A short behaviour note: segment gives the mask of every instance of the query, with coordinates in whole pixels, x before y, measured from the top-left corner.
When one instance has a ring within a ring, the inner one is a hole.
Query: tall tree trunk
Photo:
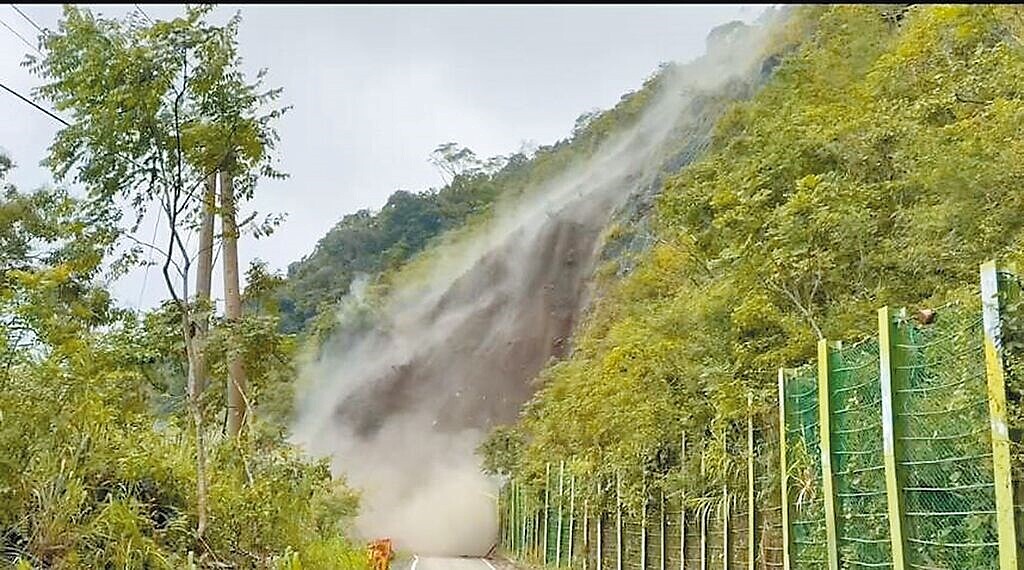
[[[197,521],[197,536],[202,539],[207,525],[207,490],[205,432],[201,396],[208,383],[208,374],[205,356],[205,346],[211,308],[211,300],[214,218],[216,196],[216,175],[210,175],[205,182],[200,231],[196,291],[196,306],[192,313],[192,322],[189,333],[189,401],[196,432]]]
[[[214,174],[207,177],[203,199],[203,210],[201,219],[197,274],[196,294],[197,308],[197,335],[200,340],[200,347],[205,348],[204,344],[209,327],[209,320],[212,309],[211,300],[214,236],[214,214],[216,206],[216,188],[217,176]],[[206,365],[205,356],[200,361],[201,367],[197,370],[195,390],[197,395],[204,391],[208,383],[208,372]]]
[[[223,269],[225,300],[225,318],[229,327],[236,327],[242,316],[241,299],[239,285],[239,270],[237,246],[238,234],[233,186],[233,180],[228,172],[220,172],[221,213],[223,237]],[[228,406],[227,431],[229,436],[234,437],[239,434],[249,413],[247,395],[247,382],[241,350],[241,340],[235,332],[232,336],[233,345],[228,355]]]

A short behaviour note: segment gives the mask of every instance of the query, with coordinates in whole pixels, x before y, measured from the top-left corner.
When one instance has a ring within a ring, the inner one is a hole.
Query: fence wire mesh
[[[990,429],[981,316],[962,307],[952,306],[940,311],[935,325],[920,327],[903,318],[898,321],[894,352],[894,410],[896,423],[898,467],[902,475],[908,564],[915,568],[997,568],[998,548]]]
[[[756,553],[757,569],[775,569],[783,567],[782,525],[779,462],[779,453],[778,414],[772,414],[767,420],[756,423],[754,436],[755,446],[755,503],[757,507],[756,520]]]
[[[831,421],[832,462],[835,485],[837,519],[836,523],[839,559],[847,566],[866,568],[891,568],[892,560],[889,533],[887,491],[884,465],[878,342],[871,340],[832,353],[829,378]]]
[[[974,305],[953,304],[938,309],[933,324],[919,324],[902,313],[892,322],[890,346],[880,347],[876,338],[830,352],[828,405],[839,568],[893,568],[888,499],[894,488],[902,510],[903,548],[908,568],[927,570],[963,570],[999,568],[999,525],[997,521],[989,394],[982,315]],[[546,482],[506,484],[498,498],[501,545],[517,558],[538,565],[605,570],[646,570],[750,567],[748,544],[753,543],[755,569],[783,568],[781,479],[787,478],[791,568],[795,570],[825,568],[828,556],[821,456],[822,440],[817,365],[789,371],[783,384],[784,428],[778,424],[778,413],[752,420],[753,454],[748,447],[746,423],[733,425],[690,444],[688,473],[700,465],[701,481],[688,481],[671,493],[656,485],[644,508],[617,502],[615,478],[604,481],[573,479],[558,465],[550,466]],[[891,351],[895,486],[887,487],[884,456],[880,352]],[[709,445],[719,445],[724,464],[708,467],[723,487],[709,489],[703,462]],[[780,468],[780,440],[786,444],[787,468],[784,474]],[[1024,472],[1021,447],[1014,447],[1017,474]],[[1011,408],[1022,390],[1010,385]],[[748,497],[750,480],[754,490],[753,502]],[[752,479],[747,479],[747,465],[752,465]],[[753,531],[747,514],[754,512]]]
[[[815,369],[809,365],[795,371],[786,381],[784,390],[786,417],[785,424],[789,462],[789,497],[792,531],[792,569],[821,569],[826,563],[826,542],[824,500],[821,485],[820,431],[817,380]]]

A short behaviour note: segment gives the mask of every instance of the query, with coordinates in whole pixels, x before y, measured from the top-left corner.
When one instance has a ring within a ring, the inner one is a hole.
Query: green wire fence
[[[1007,408],[1021,400],[1020,394],[1007,391],[1000,309],[1006,302],[1008,289],[1019,296],[1018,278],[990,262],[982,265],[981,304],[953,304],[937,309],[933,322],[918,323],[903,311],[879,310],[878,336],[849,346],[821,340],[817,363],[779,372],[778,415],[771,417],[749,416],[744,427],[735,423],[713,438],[681,445],[682,463],[701,464],[701,481],[675,488],[655,485],[640,506],[623,504],[616,478],[587,480],[571,472],[568,461],[548,466],[543,481],[512,480],[502,487],[498,500],[501,548],[510,557],[536,565],[597,570],[821,569],[1018,570],[1018,527],[1024,505],[1014,506],[1014,495],[1024,496],[1024,489],[1011,474],[1024,472],[1024,466],[1013,464],[1013,436],[1022,431],[1008,425]],[[727,480],[711,494],[698,451],[712,444],[725,451]]]

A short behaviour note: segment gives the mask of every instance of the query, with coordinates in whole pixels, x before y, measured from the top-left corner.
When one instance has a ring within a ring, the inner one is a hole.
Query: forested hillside
[[[628,492],[638,495],[645,486],[682,480],[716,490],[730,471],[728,455],[717,438],[706,440],[700,472],[662,479],[677,470],[680,432],[697,442],[746,416],[746,392],[752,390],[768,418],[773,414],[777,369],[810,360],[818,338],[862,338],[874,333],[874,310],[881,305],[928,307],[956,298],[976,298],[977,263],[990,257],[1019,258],[1024,244],[1020,157],[1024,114],[1024,61],[1021,10],[1007,6],[805,6],[797,9],[791,24],[810,31],[783,59],[770,82],[749,101],[737,103],[717,124],[709,154],[667,180],[656,210],[658,242],[632,272],[603,297],[580,332],[573,356],[544,370],[542,389],[528,406],[518,427],[496,431],[485,450],[492,468],[541,478],[546,462],[564,460],[589,477],[619,473]]]

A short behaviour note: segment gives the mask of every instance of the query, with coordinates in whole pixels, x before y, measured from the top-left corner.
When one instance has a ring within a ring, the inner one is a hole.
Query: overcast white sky
[[[547,145],[567,135],[581,112],[613,106],[625,92],[636,89],[661,61],[692,59],[703,52],[705,36],[712,27],[731,20],[754,20],[764,5],[610,6],[360,6],[300,5],[270,6],[220,5],[214,13],[216,22],[241,9],[240,49],[248,69],[269,68],[266,86],[283,86],[282,103],[295,106],[279,123],[281,167],[292,176],[287,180],[262,182],[252,206],[262,213],[283,212],[289,217],[273,236],[240,244],[242,263],[258,256],[279,270],[310,252],[319,238],[345,214],[364,208],[379,208],[396,189],[419,190],[440,185],[440,177],[426,159],[438,144],[454,140],[485,156],[515,152],[525,140]],[[58,126],[54,121],[5,92],[0,92],[0,145],[18,164],[11,180],[24,191],[52,183],[49,173],[38,166]],[[0,6],[0,81],[26,95],[38,83],[20,64],[29,48],[2,24],[8,25],[34,45],[38,33],[9,5]],[[156,274],[138,270],[116,283],[113,291],[124,304],[150,306],[166,295]],[[55,5],[16,4],[40,26],[55,28],[62,8]],[[168,18],[182,12],[177,5],[142,5],[152,18]],[[109,16],[123,16],[132,6],[94,5],[93,10]],[[152,221],[141,233],[152,232]]]

